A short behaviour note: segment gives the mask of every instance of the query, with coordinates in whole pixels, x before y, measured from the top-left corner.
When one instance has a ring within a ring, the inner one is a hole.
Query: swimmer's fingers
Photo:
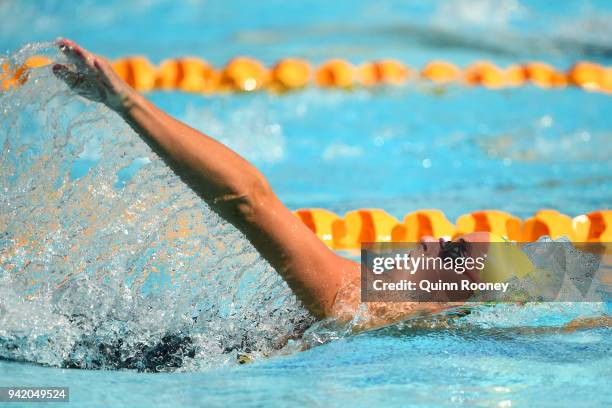
[[[84,74],[70,70],[66,65],[58,64],[53,65],[53,72],[56,76],[67,84],[70,88],[75,89],[79,87],[86,79]]]
[[[109,63],[106,59],[96,55],[84,49],[73,41],[66,39],[60,39],[57,43],[61,50],[68,58],[72,62],[76,65],[79,70],[92,73],[101,81],[103,86],[110,87],[112,86],[112,77],[116,76]]]
[[[79,70],[91,70],[95,69],[94,65],[95,55],[86,50],[77,44],[73,41],[66,39],[61,39],[57,41],[59,48],[62,52],[69,60],[71,62],[75,64]]]
[[[78,49],[76,44],[69,40],[65,39],[60,39],[62,40],[58,40],[58,45],[61,52],[67,57],[69,61],[77,66],[81,70],[86,69],[87,67],[84,56],[83,56],[82,52]]]
[[[82,96],[95,102],[103,102],[106,98],[105,93],[97,83],[91,80],[91,77],[79,72],[75,72],[66,66],[61,64],[55,64],[53,67],[53,72],[57,77],[63,81],[72,89]]]
[[[113,70],[111,65],[107,60],[92,53],[86,50],[71,40],[65,39],[59,39],[57,42],[59,48],[67,57],[70,62],[75,65],[76,70],[71,70],[64,65],[58,64],[60,66],[54,68],[54,72],[72,88],[76,90],[79,94],[91,100],[104,103],[111,109],[116,111],[125,109],[129,96],[133,91]]]
[[[77,44],[73,41],[66,39],[62,38],[57,41],[57,44],[61,52],[65,55],[70,59],[72,59],[84,62],[86,58],[84,54],[84,49]]]

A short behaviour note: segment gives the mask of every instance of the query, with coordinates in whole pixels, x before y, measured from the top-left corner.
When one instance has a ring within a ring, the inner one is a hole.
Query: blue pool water
[[[325,343],[300,353],[290,347],[274,352],[271,340],[292,330],[293,319],[305,316],[283,285],[241,238],[200,206],[114,117],[65,93],[61,85],[41,71],[39,85],[33,82],[1,105],[21,120],[18,127],[4,117],[0,145],[10,141],[13,153],[0,157],[18,176],[0,176],[5,193],[0,220],[10,227],[0,241],[3,250],[18,232],[43,244],[12,257],[25,272],[23,279],[0,263],[0,386],[70,386],[73,406],[349,406],[611,406],[611,329],[595,329],[572,333],[538,333],[538,328],[561,325],[576,317],[610,314],[609,305],[588,303],[488,307],[476,310],[447,329],[423,330],[401,325],[352,337],[320,327],[309,334]],[[544,90],[531,86],[495,91],[457,86],[437,88],[423,84],[391,89],[336,91],[312,89],[281,96],[266,94],[200,96],[171,92],[150,94],[155,103],[187,123],[222,140],[258,165],[289,208],[323,207],[340,213],[362,207],[380,207],[399,217],[417,208],[440,208],[452,220],[463,213],[484,208],[502,209],[525,218],[541,208],[553,208],[572,216],[610,207],[612,195],[612,96],[573,89]],[[66,36],[109,58],[143,53],[154,62],[181,55],[197,55],[219,65],[236,55],[251,55],[267,63],[292,55],[318,62],[337,56],[355,62],[392,57],[418,68],[431,59],[444,59],[462,65],[483,58],[501,65],[539,59],[563,69],[582,58],[612,66],[612,5],[605,1],[453,1],[338,1],[324,6],[319,2],[190,1],[180,8],[170,1],[101,2],[1,2],[0,46],[10,53],[29,43]],[[99,347],[125,337],[127,345],[151,342],[165,332],[184,330],[196,340],[201,349],[179,372],[149,374],[128,370],[84,370],[56,368],[65,360],[83,364],[100,358]],[[253,351],[253,364],[236,365],[236,352],[243,352],[245,340]],[[75,281],[45,298],[44,281],[60,282]],[[175,219],[188,223],[194,234],[175,238]],[[50,95],[61,95],[41,105],[48,114],[32,114],[34,102]],[[186,321],[191,314],[204,316],[196,326]],[[84,125],[75,124],[76,112],[86,112]],[[135,162],[141,167],[133,178],[126,176]],[[40,294],[28,300],[32,285]],[[158,273],[140,274],[155,267]]]

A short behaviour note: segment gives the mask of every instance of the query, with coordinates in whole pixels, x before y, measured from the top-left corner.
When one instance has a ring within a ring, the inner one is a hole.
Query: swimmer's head
[[[480,282],[479,274],[483,265],[479,265],[472,261],[466,262],[467,259],[484,261],[489,245],[490,238],[488,233],[470,233],[449,242],[443,239],[436,239],[430,236],[426,236],[421,239],[416,249],[411,252],[411,257],[416,258],[422,257],[433,261],[419,264],[412,277],[417,281],[423,280],[436,281],[442,281],[446,283],[455,283],[460,287],[462,281],[467,280],[471,282]],[[472,291],[457,291],[447,294],[449,298],[443,300],[462,301],[467,299],[472,295]],[[447,268],[450,261],[453,268]]]
[[[424,237],[420,242],[427,247],[426,253],[431,256],[438,256],[444,259],[450,258],[469,257],[475,258],[480,257],[486,258],[485,266],[481,270],[473,269],[466,272],[474,281],[491,282],[504,282],[515,276],[521,278],[531,272],[534,268],[533,264],[522,250],[519,244],[512,242],[501,236],[487,232],[474,232],[459,237],[452,241],[436,240],[431,237]]]
[[[516,243],[509,242],[502,237],[486,232],[474,232],[459,237],[451,241],[447,241],[427,236],[422,238],[419,247],[412,256],[418,256],[423,255],[429,258],[439,258],[441,262],[452,260],[455,269],[449,270],[445,268],[421,268],[417,272],[420,279],[439,280],[446,282],[460,282],[467,279],[471,282],[505,282],[515,276],[520,278],[531,272],[534,268],[526,255]],[[464,300],[470,297],[472,293],[456,292],[453,300]],[[467,262],[468,257],[472,260]]]

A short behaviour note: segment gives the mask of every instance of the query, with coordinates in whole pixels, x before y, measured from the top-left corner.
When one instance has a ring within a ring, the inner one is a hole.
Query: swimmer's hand
[[[114,111],[121,113],[129,108],[131,96],[136,92],[120,78],[113,70],[108,61],[86,50],[71,40],[65,39],[58,39],[57,44],[60,49],[68,58],[71,63],[70,65],[56,64],[52,67],[54,74],[80,95],[95,102],[101,102]]]

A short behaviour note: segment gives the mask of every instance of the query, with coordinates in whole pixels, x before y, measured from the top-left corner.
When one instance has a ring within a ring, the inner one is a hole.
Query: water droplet
[[[545,128],[551,127],[553,123],[553,117],[549,115],[546,115],[540,118],[539,123],[540,127]]]
[[[589,142],[591,139],[591,135],[590,133],[586,131],[581,131],[579,137],[580,135],[581,140],[585,142]]]

